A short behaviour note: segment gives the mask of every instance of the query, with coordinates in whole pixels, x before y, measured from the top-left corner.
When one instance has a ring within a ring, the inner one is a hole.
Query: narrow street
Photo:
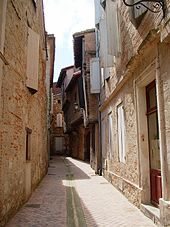
[[[48,173],[33,193],[29,200],[20,210],[16,215],[5,227],[42,227],[46,226],[53,227],[62,227],[69,226],[81,227],[85,226],[92,227],[98,226],[105,227],[136,227],[151,227],[155,226],[152,221],[143,215],[136,207],[129,203],[127,199],[102,177],[94,174],[94,172],[87,163],[70,158],[66,158],[57,156],[54,156],[50,162]]]

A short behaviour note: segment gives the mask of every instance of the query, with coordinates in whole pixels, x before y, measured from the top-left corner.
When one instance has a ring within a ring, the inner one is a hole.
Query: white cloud
[[[57,52],[61,50],[64,47],[72,50],[72,37],[73,33],[77,32],[94,27],[94,0],[44,0],[45,22],[47,32],[50,33],[54,34],[56,38],[56,59],[59,59],[58,55],[57,57]],[[63,62],[56,62],[56,64],[58,63],[63,67],[68,66],[63,64],[65,63]],[[68,54],[66,53],[62,53],[66,55]],[[69,58],[69,56],[66,57]],[[71,55],[70,58],[72,57]]]

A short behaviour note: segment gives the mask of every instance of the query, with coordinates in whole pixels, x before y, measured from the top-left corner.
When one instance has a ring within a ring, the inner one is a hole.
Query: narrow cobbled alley
[[[91,227],[99,226],[104,227],[150,227],[155,226],[151,220],[146,217],[134,206],[128,202],[128,200],[101,176],[95,175],[94,171],[90,168],[89,164],[70,158],[54,156],[50,162],[48,173],[46,176],[34,192],[29,200],[20,210],[16,215],[5,227],[43,227],[47,226],[52,227],[82,227],[86,226]]]

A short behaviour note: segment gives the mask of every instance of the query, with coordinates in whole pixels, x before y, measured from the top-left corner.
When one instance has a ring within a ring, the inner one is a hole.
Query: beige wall
[[[47,114],[46,103],[45,74],[45,58],[44,29],[42,9],[42,1],[37,1],[37,7],[34,6],[33,1],[21,2],[23,1],[7,1],[7,7],[5,33],[4,55],[9,64],[5,65],[3,64],[1,93],[2,95],[2,100],[0,108],[2,112],[2,118],[0,132],[1,141],[0,152],[1,156],[0,163],[0,225],[2,225],[26,200],[32,191],[45,174],[47,169],[47,125],[46,112]],[[31,93],[26,86],[27,47],[28,35],[28,25],[33,30],[40,35],[38,78],[38,91],[34,94]],[[32,130],[31,136],[30,161],[26,161],[26,127]]]
[[[161,14],[154,14],[147,12],[138,27],[132,13],[131,8],[125,6],[123,2],[119,4],[120,22],[120,34],[121,54],[116,59],[110,78],[104,82],[101,92],[101,100],[102,104],[100,109],[102,117],[101,121],[106,123],[105,128],[108,128],[108,114],[112,111],[113,119],[113,132],[114,138],[113,151],[113,155],[109,155],[108,138],[108,130],[105,131],[104,136],[105,136],[103,148],[103,166],[105,176],[125,194],[129,200],[138,206],[142,203],[150,203],[150,186],[149,165],[148,136],[146,114],[146,102],[145,87],[156,78],[157,90],[158,116],[160,135],[160,144],[163,196],[168,202],[170,197],[169,186],[170,173],[169,168],[169,143],[170,139],[169,130],[169,99],[170,95],[169,88],[170,72],[169,63],[169,53],[170,49],[169,42],[169,26],[168,17],[161,21]],[[122,102],[124,107],[125,121],[125,131],[126,163],[119,162],[118,152],[117,105]]]

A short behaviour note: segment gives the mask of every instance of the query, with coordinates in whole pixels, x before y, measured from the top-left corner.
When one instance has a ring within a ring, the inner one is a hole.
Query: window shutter
[[[26,72],[27,77],[26,82],[26,86],[37,91],[38,91],[38,77],[39,59],[39,35],[30,28],[28,28],[28,38],[27,55],[27,74]]]
[[[92,58],[90,61],[90,92],[93,93],[100,93],[100,73],[99,58]]]
[[[103,17],[100,22],[100,53],[101,67],[110,67],[114,65],[114,56],[109,54],[108,53],[108,44],[107,33],[108,35],[107,31],[106,22],[106,18]]]
[[[62,127],[62,115],[63,114],[59,113],[57,115],[56,124],[57,122],[57,127]]]
[[[147,11],[147,9],[143,6],[139,4],[140,5],[135,5],[134,8],[134,14],[135,18],[137,18]],[[134,3],[138,2],[136,1],[138,0],[134,0]],[[143,4],[147,5],[147,2],[146,2]],[[140,8],[137,8],[138,7]]]
[[[119,105],[117,110],[118,112],[118,142],[119,156],[120,162],[126,163],[125,162],[125,154],[126,156],[125,151],[125,127],[124,114],[123,105],[121,105],[123,104]]]
[[[113,129],[112,118],[112,114],[110,113],[108,117],[109,123],[109,151],[110,155],[109,153],[110,157],[110,159],[112,154],[113,156]]]
[[[102,14],[102,9],[100,4],[100,0],[96,0],[94,1],[95,7],[95,26],[98,26],[100,22]]]
[[[105,18],[102,18],[100,24],[99,28],[100,26],[100,55],[101,63],[101,67],[105,67],[105,64],[107,56],[107,38],[106,34],[107,34],[106,26],[106,22]]]
[[[118,8],[117,3],[116,1],[108,0],[107,0],[106,5],[106,16],[107,32],[107,36],[108,46],[107,44],[108,50],[108,54],[112,55],[117,57],[119,55],[120,51],[120,31],[119,27],[118,12]]]

